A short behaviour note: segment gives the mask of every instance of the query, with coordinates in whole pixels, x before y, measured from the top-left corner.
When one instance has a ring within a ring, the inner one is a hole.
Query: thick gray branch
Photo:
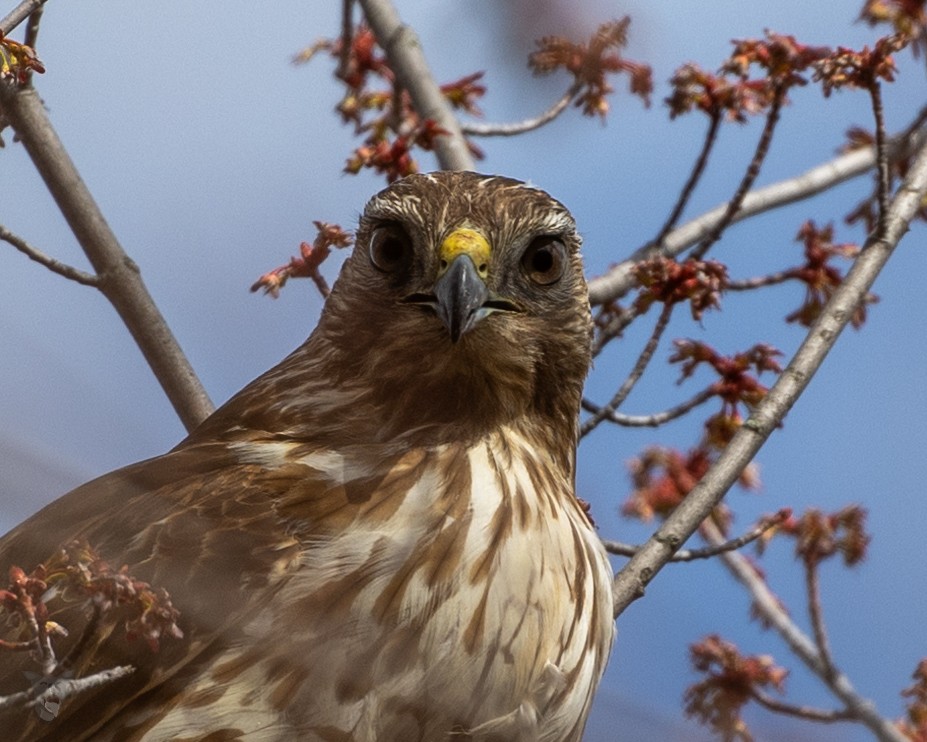
[[[449,170],[473,170],[475,165],[458,121],[450,106],[433,77],[426,61],[416,34],[410,27],[402,24],[390,0],[359,0],[366,18],[379,44],[384,50],[399,83],[410,94],[414,108],[422,118],[433,120],[449,134],[435,138],[435,153],[442,169]]]
[[[884,234],[870,237],[841,286],[832,297],[784,372],[733,438],[715,464],[651,538],[614,578],[614,612],[616,617],[642,594],[650,581],[716,506],[804,390],[871,287],[873,282],[906,231],[927,190],[927,144],[922,144],[905,179],[894,198],[887,218]]]
[[[24,0],[0,21],[0,34],[7,35],[35,11],[41,8],[47,0]]]
[[[0,107],[16,132],[97,274],[97,285],[113,305],[129,330],[186,428],[191,430],[214,410],[212,404],[143,282],[136,265],[125,253],[79,174],[48,118],[41,101],[33,88],[0,83]]]

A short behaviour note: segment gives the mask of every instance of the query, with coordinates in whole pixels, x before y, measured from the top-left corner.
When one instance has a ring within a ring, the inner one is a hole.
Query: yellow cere
[[[491,253],[491,246],[485,237],[477,231],[467,228],[458,228],[446,237],[440,248],[440,256],[442,263],[439,273],[443,273],[458,256],[463,255],[469,256],[477,269],[478,274],[484,279],[488,272],[488,266]]]

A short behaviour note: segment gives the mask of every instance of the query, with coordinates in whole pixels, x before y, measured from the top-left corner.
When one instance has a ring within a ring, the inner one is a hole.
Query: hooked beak
[[[442,243],[439,253],[441,265],[433,294],[416,294],[406,297],[405,302],[428,306],[433,310],[448,330],[452,342],[457,343],[462,336],[472,329],[486,316],[497,311],[519,312],[518,306],[491,293],[486,284],[491,247],[483,235],[469,228],[457,228]]]
[[[437,300],[435,310],[449,332],[452,342],[457,342],[461,336],[471,329],[485,314],[480,311],[489,296],[488,290],[471,258],[465,254],[454,259],[446,271],[435,284],[434,291]]]

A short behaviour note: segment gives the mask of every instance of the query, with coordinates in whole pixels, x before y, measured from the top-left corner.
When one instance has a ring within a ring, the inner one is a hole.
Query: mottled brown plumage
[[[164,641],[156,654],[108,624],[73,669],[78,677],[112,666],[132,663],[137,672],[106,687],[65,700],[55,721],[43,722],[30,710],[0,712],[4,736],[24,739],[579,740],[613,636],[609,563],[574,494],[576,427],[582,385],[590,359],[590,317],[574,222],[566,209],[547,195],[514,180],[463,173],[440,173],[403,178],[372,199],[362,216],[354,247],[310,340],[228,402],[173,451],[95,480],[51,504],[0,541],[0,569],[14,563],[28,569],[74,538],[84,539],[112,564],[170,592],[185,638]],[[23,690],[26,653],[0,653],[0,695]],[[73,632],[59,645],[64,652],[86,622],[87,608],[72,605],[55,617]]]

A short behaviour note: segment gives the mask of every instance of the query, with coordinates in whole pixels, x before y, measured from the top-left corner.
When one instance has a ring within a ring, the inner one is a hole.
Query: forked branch
[[[604,420],[614,414],[630,393],[645,371],[657,348],[660,340],[671,318],[674,304],[667,302],[664,306],[652,332],[643,350],[636,361],[635,365],[611,400],[605,405],[600,408],[594,408],[592,417],[582,423],[580,430],[580,438],[594,430]]]
[[[844,710],[833,713],[833,719],[815,719],[819,721],[850,719],[859,721],[870,729],[881,742],[906,742],[906,738],[893,723],[879,715],[873,703],[859,694],[847,677],[833,666],[829,658],[823,657],[815,642],[797,626],[763,579],[758,575],[754,566],[740,553],[732,551],[723,553],[720,558],[730,572],[745,588],[753,600],[753,607],[765,623],[775,630],[788,645],[793,653],[816,675],[820,677],[834,695],[844,706]],[[719,544],[724,540],[719,531],[709,520],[702,525],[702,532],[710,544]],[[921,157],[922,164],[927,158]],[[897,219],[897,209],[893,215]]]
[[[927,191],[927,144],[921,144],[905,179],[891,203],[883,234],[870,237],[843,283],[833,295],[787,367],[765,397],[737,432],[709,471],[641,549],[616,576],[614,587],[614,612],[617,617],[635,600],[643,595],[646,586],[717,505],[804,390],[860,304],[916,214]]]
[[[680,549],[673,555],[670,561],[675,562],[686,562],[716,557],[724,553],[740,549],[758,539],[771,529],[785,521],[791,514],[791,509],[784,509],[773,515],[763,518],[751,529],[740,536],[726,541],[720,538],[717,542],[713,541],[708,546],[691,549]],[[603,544],[609,553],[619,556],[632,557],[640,550],[640,546],[631,545],[609,540],[603,540]]]

